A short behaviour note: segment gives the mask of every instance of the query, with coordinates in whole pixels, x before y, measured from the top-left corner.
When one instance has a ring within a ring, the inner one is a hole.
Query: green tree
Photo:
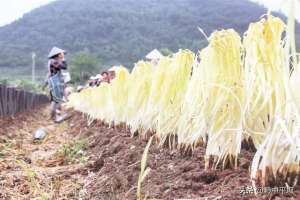
[[[19,81],[15,81],[15,83],[17,87],[26,91],[28,91],[36,93],[43,93],[42,86],[40,84],[31,82],[32,81],[26,80],[17,80]]]
[[[0,84],[7,85],[9,81],[9,80],[5,78],[3,80],[1,77],[0,82]]]
[[[72,82],[78,82],[82,83],[86,80],[91,76],[94,75],[100,71],[100,63],[97,59],[97,58],[90,54],[85,52],[81,52],[72,56],[70,64],[70,71],[72,79]]]
[[[162,48],[158,50],[165,56],[168,56],[174,53],[174,51],[173,53],[170,49],[166,48]]]
[[[103,65],[115,65],[122,64],[130,68],[150,51],[155,48],[167,48],[177,53],[178,49],[190,49],[196,52],[207,45],[207,41],[196,27],[200,26],[208,36],[212,31],[224,28],[233,28],[242,35],[248,29],[249,23],[257,21],[261,15],[267,13],[266,9],[250,1],[232,0],[211,0],[207,1],[193,0],[174,0],[170,1],[164,0],[110,0],[60,0],[34,10],[12,24],[0,28],[0,71],[3,67],[4,74],[31,75],[31,69],[32,63],[31,52],[37,52],[36,60],[37,72],[40,74],[44,73],[44,68],[49,51],[54,45],[73,53],[80,52],[87,49],[96,56],[100,57]],[[296,34],[300,34],[299,22],[297,23]],[[300,39],[298,43],[300,48]]]

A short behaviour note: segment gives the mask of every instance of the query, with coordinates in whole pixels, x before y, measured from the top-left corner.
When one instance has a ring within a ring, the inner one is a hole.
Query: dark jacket
[[[48,65],[49,75],[50,77],[53,76],[59,72],[63,69],[65,69],[63,70],[67,69],[67,62],[65,61],[54,59],[50,59]]]

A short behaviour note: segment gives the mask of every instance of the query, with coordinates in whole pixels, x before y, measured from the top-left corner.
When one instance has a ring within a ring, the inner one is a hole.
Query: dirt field
[[[140,170],[140,160],[147,142],[137,137],[131,138],[128,130],[117,128],[112,128],[105,126],[99,122],[94,122],[88,127],[85,115],[72,111],[68,111],[73,114],[69,120],[61,124],[54,124],[48,120],[48,107],[41,107],[30,113],[24,113],[12,118],[0,120],[0,199],[31,199],[39,197],[41,199],[104,199],[135,199],[137,182]],[[166,148],[158,148],[154,141],[149,150],[147,165],[152,169],[142,184],[142,193],[150,199],[274,199],[300,199],[300,188],[298,184],[294,189],[294,193],[290,194],[273,193],[268,195],[240,194],[242,186],[252,186],[249,177],[249,168],[254,151],[243,149],[239,160],[240,164],[237,170],[225,169],[227,170],[204,171],[204,159],[205,147],[200,147],[191,155],[183,155],[179,151]],[[47,131],[47,136],[43,142],[34,142],[32,136],[35,130],[40,127],[44,127]]]

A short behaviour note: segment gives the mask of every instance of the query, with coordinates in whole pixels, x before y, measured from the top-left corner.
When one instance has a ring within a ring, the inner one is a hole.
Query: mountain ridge
[[[123,64],[128,67],[132,67],[134,62],[142,58],[150,51],[155,48],[168,48],[174,51],[187,48],[196,51],[208,43],[197,29],[198,25],[208,34],[217,29],[233,28],[242,34],[247,29],[250,22],[258,21],[260,16],[266,13],[266,9],[260,5],[246,0],[212,0],[208,1],[200,0],[175,0],[171,1],[167,0],[142,0],[138,1],[130,0],[58,0],[36,9],[11,24],[0,28],[0,67],[23,68],[30,69],[31,63],[31,52],[36,52],[38,70],[44,70],[48,52],[52,46],[58,46],[66,49],[72,54],[82,51],[86,51],[95,55],[104,65]]]

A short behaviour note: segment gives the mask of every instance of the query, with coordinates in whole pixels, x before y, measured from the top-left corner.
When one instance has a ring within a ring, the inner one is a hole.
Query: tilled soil
[[[251,148],[243,149],[239,161],[239,168],[236,170],[229,169],[212,171],[204,171],[204,161],[205,147],[199,147],[194,151],[192,155],[183,155],[177,150],[171,150],[167,148],[161,148],[153,142],[149,150],[147,163],[151,170],[143,183],[142,191],[148,198],[161,199],[267,199],[300,199],[300,189],[297,185],[294,193],[284,195],[276,193],[256,196],[253,194],[240,195],[242,186],[253,186],[249,177],[249,169],[254,152]],[[91,172],[87,179],[87,183],[85,186],[87,193],[87,199],[135,199],[136,193],[137,180],[140,172],[140,163],[142,154],[147,143],[148,142],[137,137],[132,138],[128,130],[117,128],[111,128],[103,125],[99,122],[95,122],[90,125],[85,133],[89,139],[89,152],[93,157],[94,163],[89,166]],[[82,116],[78,114],[72,118],[71,123],[75,125],[77,131],[85,125],[77,122],[82,122]]]
[[[52,199],[79,199],[84,183],[84,170],[84,165],[79,163],[69,164],[65,162],[65,158],[56,155],[58,151],[62,146],[73,138],[69,133],[69,126],[67,121],[61,124],[56,124],[49,120],[48,107],[41,107],[30,112],[22,113],[12,117],[0,119],[0,200],[7,200]],[[42,141],[33,141],[33,135],[36,130],[41,127],[45,128],[47,132],[46,138]]]
[[[73,115],[69,120],[61,124],[50,124],[45,113],[47,108],[41,108],[35,112],[17,115],[12,122],[8,119],[0,120],[0,146],[6,143],[17,135],[19,143],[9,148],[18,152],[8,154],[0,157],[0,199],[17,199],[17,195],[31,199],[35,194],[31,186],[27,186],[27,197],[20,186],[23,180],[28,180],[24,173],[19,176],[15,173],[22,170],[13,161],[12,157],[19,155],[21,160],[27,161],[27,165],[38,174],[41,190],[52,194],[50,199],[93,199],[97,200],[120,199],[136,199],[137,183],[140,171],[141,159],[147,141],[138,137],[132,137],[129,131],[124,128],[113,128],[96,121],[88,126],[86,117],[82,114],[72,111],[68,111]],[[142,184],[142,194],[149,199],[275,199],[300,199],[300,189],[298,184],[294,189],[294,194],[285,194],[273,193],[268,195],[240,194],[242,186],[252,186],[249,176],[249,169],[254,152],[249,149],[243,149],[239,160],[239,167],[235,170],[231,169],[204,171],[204,161],[205,147],[199,147],[190,155],[179,153],[181,151],[158,147],[154,139],[148,153],[147,166],[151,169]],[[63,158],[55,157],[54,152],[70,139],[87,138],[88,142],[85,150],[89,160],[84,164],[77,163],[73,164],[66,163]],[[42,144],[32,144],[31,137],[33,130],[42,125],[51,130],[50,134]],[[53,180],[59,180],[55,190],[50,190],[46,183],[57,183]],[[8,191],[15,191],[11,197],[2,193]],[[11,176],[21,180],[9,183]],[[7,160],[11,160],[12,164],[8,164]],[[43,180],[46,176],[50,181]]]

